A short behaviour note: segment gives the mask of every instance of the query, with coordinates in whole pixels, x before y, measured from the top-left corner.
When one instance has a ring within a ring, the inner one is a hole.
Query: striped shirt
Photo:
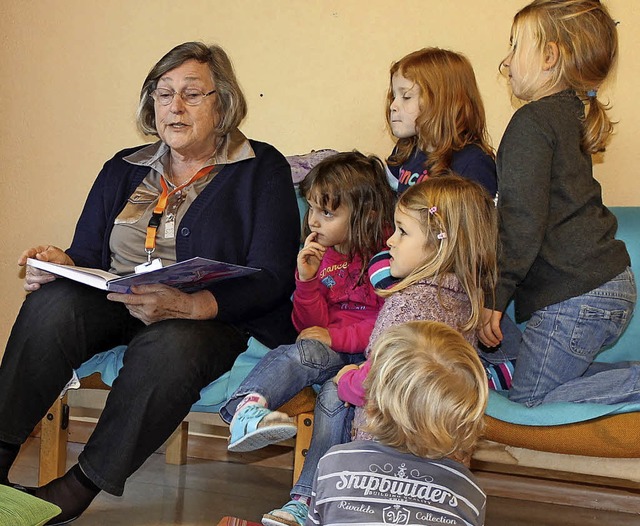
[[[486,501],[486,496],[475,480],[474,475],[463,465],[450,459],[426,459],[405,453],[373,441],[356,441],[334,447],[319,461],[306,526],[356,524],[370,526],[394,524],[413,525],[445,525],[478,526],[484,524]]]

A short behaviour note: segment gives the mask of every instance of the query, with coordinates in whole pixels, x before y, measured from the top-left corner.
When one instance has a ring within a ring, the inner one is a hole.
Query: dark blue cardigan
[[[232,324],[270,346],[292,341],[296,335],[291,323],[291,308],[290,297],[294,288],[294,273],[299,242],[299,216],[289,165],[283,155],[270,145],[250,140],[256,157],[225,166],[192,203],[176,230],[176,259],[180,261],[197,256],[263,269],[252,276],[222,281],[211,285],[208,289],[215,295],[219,308],[218,320]],[[143,147],[139,146],[118,153],[105,164],[94,183],[77,224],[72,244],[67,252],[77,265],[108,270],[110,266],[109,240],[115,219],[122,210],[127,200],[148,173],[149,168],[128,163],[122,159]]]

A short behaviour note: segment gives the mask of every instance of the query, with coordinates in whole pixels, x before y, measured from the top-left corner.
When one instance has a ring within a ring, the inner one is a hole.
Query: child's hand
[[[330,347],[332,342],[331,337],[329,331],[325,328],[317,326],[313,326],[305,329],[301,331],[296,340],[305,339],[311,339],[319,341]]]
[[[312,232],[305,240],[304,246],[300,251],[297,257],[297,268],[300,281],[308,281],[314,278],[316,275],[322,259],[326,250],[326,248],[315,241],[318,233]]]
[[[492,348],[498,346],[504,337],[500,328],[500,323],[503,313],[499,311],[495,311],[487,308],[483,308],[482,315],[482,324],[478,331],[478,337],[480,341],[488,347]]]
[[[360,369],[360,368],[362,364],[358,365],[359,364],[348,364],[350,365],[345,365],[336,375],[333,379],[333,382],[337,385],[344,374],[349,371],[352,370]]]

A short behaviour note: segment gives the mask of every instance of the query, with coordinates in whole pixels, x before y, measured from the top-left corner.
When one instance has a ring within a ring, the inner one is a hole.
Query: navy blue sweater
[[[219,306],[218,320],[232,324],[268,346],[291,342],[296,336],[291,321],[291,297],[294,287],[294,274],[299,241],[299,216],[289,165],[283,155],[268,144],[249,140],[256,157],[224,166],[193,202],[176,230],[176,260],[180,261],[197,256],[263,269],[253,275],[214,283],[208,288],[214,295]],[[72,243],[67,252],[77,265],[109,270],[111,260],[109,240],[115,219],[122,210],[130,196],[148,173],[149,168],[128,163],[122,159],[143,147],[139,146],[118,153],[104,165],[92,187],[77,225]]]
[[[486,188],[491,196],[495,196],[497,189],[497,183],[496,168],[494,160],[476,144],[470,144],[459,150],[453,151],[450,168],[452,172],[466,178],[476,181]],[[401,165],[389,166],[389,170],[398,181],[397,195],[400,195],[411,186],[429,178],[429,160],[427,154],[416,147],[409,158]]]

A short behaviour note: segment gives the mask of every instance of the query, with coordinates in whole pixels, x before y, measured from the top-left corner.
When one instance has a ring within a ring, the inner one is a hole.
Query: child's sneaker
[[[262,521],[263,526],[304,526],[308,515],[308,505],[299,500],[292,500],[279,509],[273,510],[263,516]]]
[[[252,404],[245,406],[237,412],[230,426],[231,435],[229,441],[228,450],[234,452],[241,452],[252,451],[290,438],[296,435],[297,429],[293,418],[284,413],[270,410],[260,405]]]

